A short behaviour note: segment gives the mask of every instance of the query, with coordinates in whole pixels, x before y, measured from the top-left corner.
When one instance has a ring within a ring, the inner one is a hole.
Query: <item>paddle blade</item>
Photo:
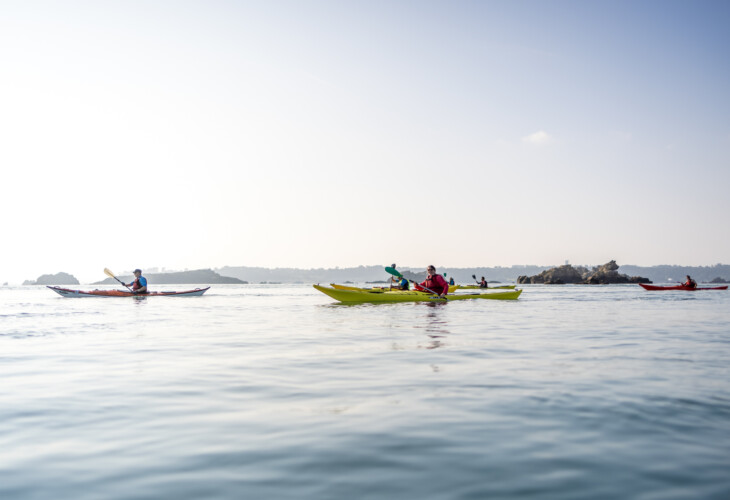
[[[395,269],[391,267],[385,267],[385,271],[394,276],[401,278],[403,277],[401,273]]]
[[[107,268],[105,268],[104,271],[105,274],[110,277],[115,278],[117,278],[116,277],[112,271]]]
[[[473,273],[472,278],[476,280],[476,277]]]

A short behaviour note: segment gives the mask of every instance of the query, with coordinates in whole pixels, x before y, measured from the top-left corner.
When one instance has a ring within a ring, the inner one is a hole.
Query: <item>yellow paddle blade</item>
[[[117,278],[116,277],[112,271],[107,268],[105,268],[104,271],[104,273],[110,277],[115,278]]]

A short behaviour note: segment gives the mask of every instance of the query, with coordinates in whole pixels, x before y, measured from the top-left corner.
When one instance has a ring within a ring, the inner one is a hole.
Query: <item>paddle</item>
[[[473,273],[472,277],[477,283],[481,288],[481,282],[477,280],[476,276]]]
[[[131,289],[124,283],[116,277],[112,271],[105,267],[104,272],[105,274],[113,278],[128,289],[128,290],[133,293],[135,292]]]
[[[395,269],[391,267],[385,267],[386,272],[399,278],[404,278],[404,277],[400,272]],[[426,287],[419,284],[420,287],[434,295],[438,296],[443,299],[448,300],[446,296],[442,297],[440,297],[437,293],[430,289],[426,288]],[[413,280],[408,279],[410,282],[415,284],[417,283]]]

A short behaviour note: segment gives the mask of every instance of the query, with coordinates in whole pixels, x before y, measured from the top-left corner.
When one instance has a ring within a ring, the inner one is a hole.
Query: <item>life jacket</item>
[[[697,284],[695,280],[691,279],[689,280],[687,280],[684,284],[683,282],[683,286],[690,288],[696,288],[697,286]]]
[[[140,280],[140,278],[136,278],[132,284],[132,290],[137,290],[141,288],[142,288],[143,285],[141,285]]]
[[[402,291],[403,290],[409,290],[409,284],[408,280],[404,278],[404,279],[401,280],[399,284]]]
[[[429,289],[439,295],[443,294],[444,292],[448,292],[448,285],[445,281],[441,275],[434,275],[434,277],[432,278],[427,277],[422,286]],[[437,278],[441,278],[440,280]]]

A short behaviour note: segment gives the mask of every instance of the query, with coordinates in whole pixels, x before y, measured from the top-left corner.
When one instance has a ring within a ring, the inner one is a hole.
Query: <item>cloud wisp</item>
[[[541,130],[526,136],[522,138],[522,141],[526,143],[538,146],[547,145],[553,141],[553,137],[545,131]]]

